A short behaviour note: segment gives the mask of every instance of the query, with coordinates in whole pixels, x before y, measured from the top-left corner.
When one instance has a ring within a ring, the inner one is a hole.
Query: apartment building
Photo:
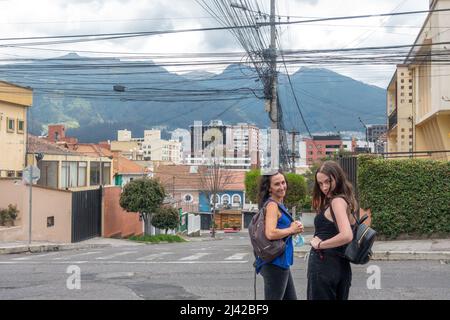
[[[31,89],[22,87],[9,83],[0,81],[0,177],[21,177],[23,169],[26,165],[27,131],[28,124],[27,121],[27,112],[32,105],[33,97],[33,93]]]

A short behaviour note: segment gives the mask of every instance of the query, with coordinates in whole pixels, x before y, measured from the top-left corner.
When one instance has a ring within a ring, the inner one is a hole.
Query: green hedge
[[[450,162],[427,160],[411,159],[393,160],[375,159],[369,156],[361,156],[358,160],[358,185],[361,208],[370,208],[372,213],[372,225],[375,230],[388,238],[395,238],[400,235],[427,236],[434,234],[450,234]]]

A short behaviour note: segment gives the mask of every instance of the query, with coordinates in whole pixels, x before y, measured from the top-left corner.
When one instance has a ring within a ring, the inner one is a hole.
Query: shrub
[[[155,227],[160,229],[164,229],[166,234],[169,229],[176,229],[179,225],[179,214],[178,210],[172,207],[168,207],[164,206],[160,208],[156,211],[156,212],[152,219],[151,224]]]
[[[8,209],[0,209],[0,225],[5,226],[5,225],[9,225],[14,226],[14,222],[16,219],[18,215],[19,211],[17,208],[17,206],[15,205],[10,204],[8,207]]]
[[[367,156],[359,157],[358,174],[358,184],[361,208],[370,208],[372,213],[372,225],[380,234],[390,238],[395,238],[402,234],[415,235],[424,235],[428,236],[434,233],[450,234],[450,162],[418,159],[387,160],[381,159],[374,159]]]

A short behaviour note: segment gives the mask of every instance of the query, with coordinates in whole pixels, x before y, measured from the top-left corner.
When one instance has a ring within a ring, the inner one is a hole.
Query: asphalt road
[[[246,232],[236,234],[220,234],[223,240],[108,248],[0,256],[0,300],[13,299],[45,299],[56,300],[85,299],[89,300],[106,299],[149,299],[153,300],[172,299],[253,300],[253,257]],[[447,261],[375,261],[363,266],[353,266],[353,277],[350,299],[376,300],[381,299],[450,299],[450,266]],[[306,262],[301,258],[296,258],[292,271],[299,299],[306,299]],[[263,287],[262,277],[257,277],[257,299],[263,299]]]

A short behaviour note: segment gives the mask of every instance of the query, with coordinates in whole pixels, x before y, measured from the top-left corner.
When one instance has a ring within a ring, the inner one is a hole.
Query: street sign
[[[37,183],[37,182],[40,178],[40,169],[36,166],[27,166],[23,171],[22,179],[25,183],[30,184],[30,174],[32,171],[32,177],[33,184]]]

